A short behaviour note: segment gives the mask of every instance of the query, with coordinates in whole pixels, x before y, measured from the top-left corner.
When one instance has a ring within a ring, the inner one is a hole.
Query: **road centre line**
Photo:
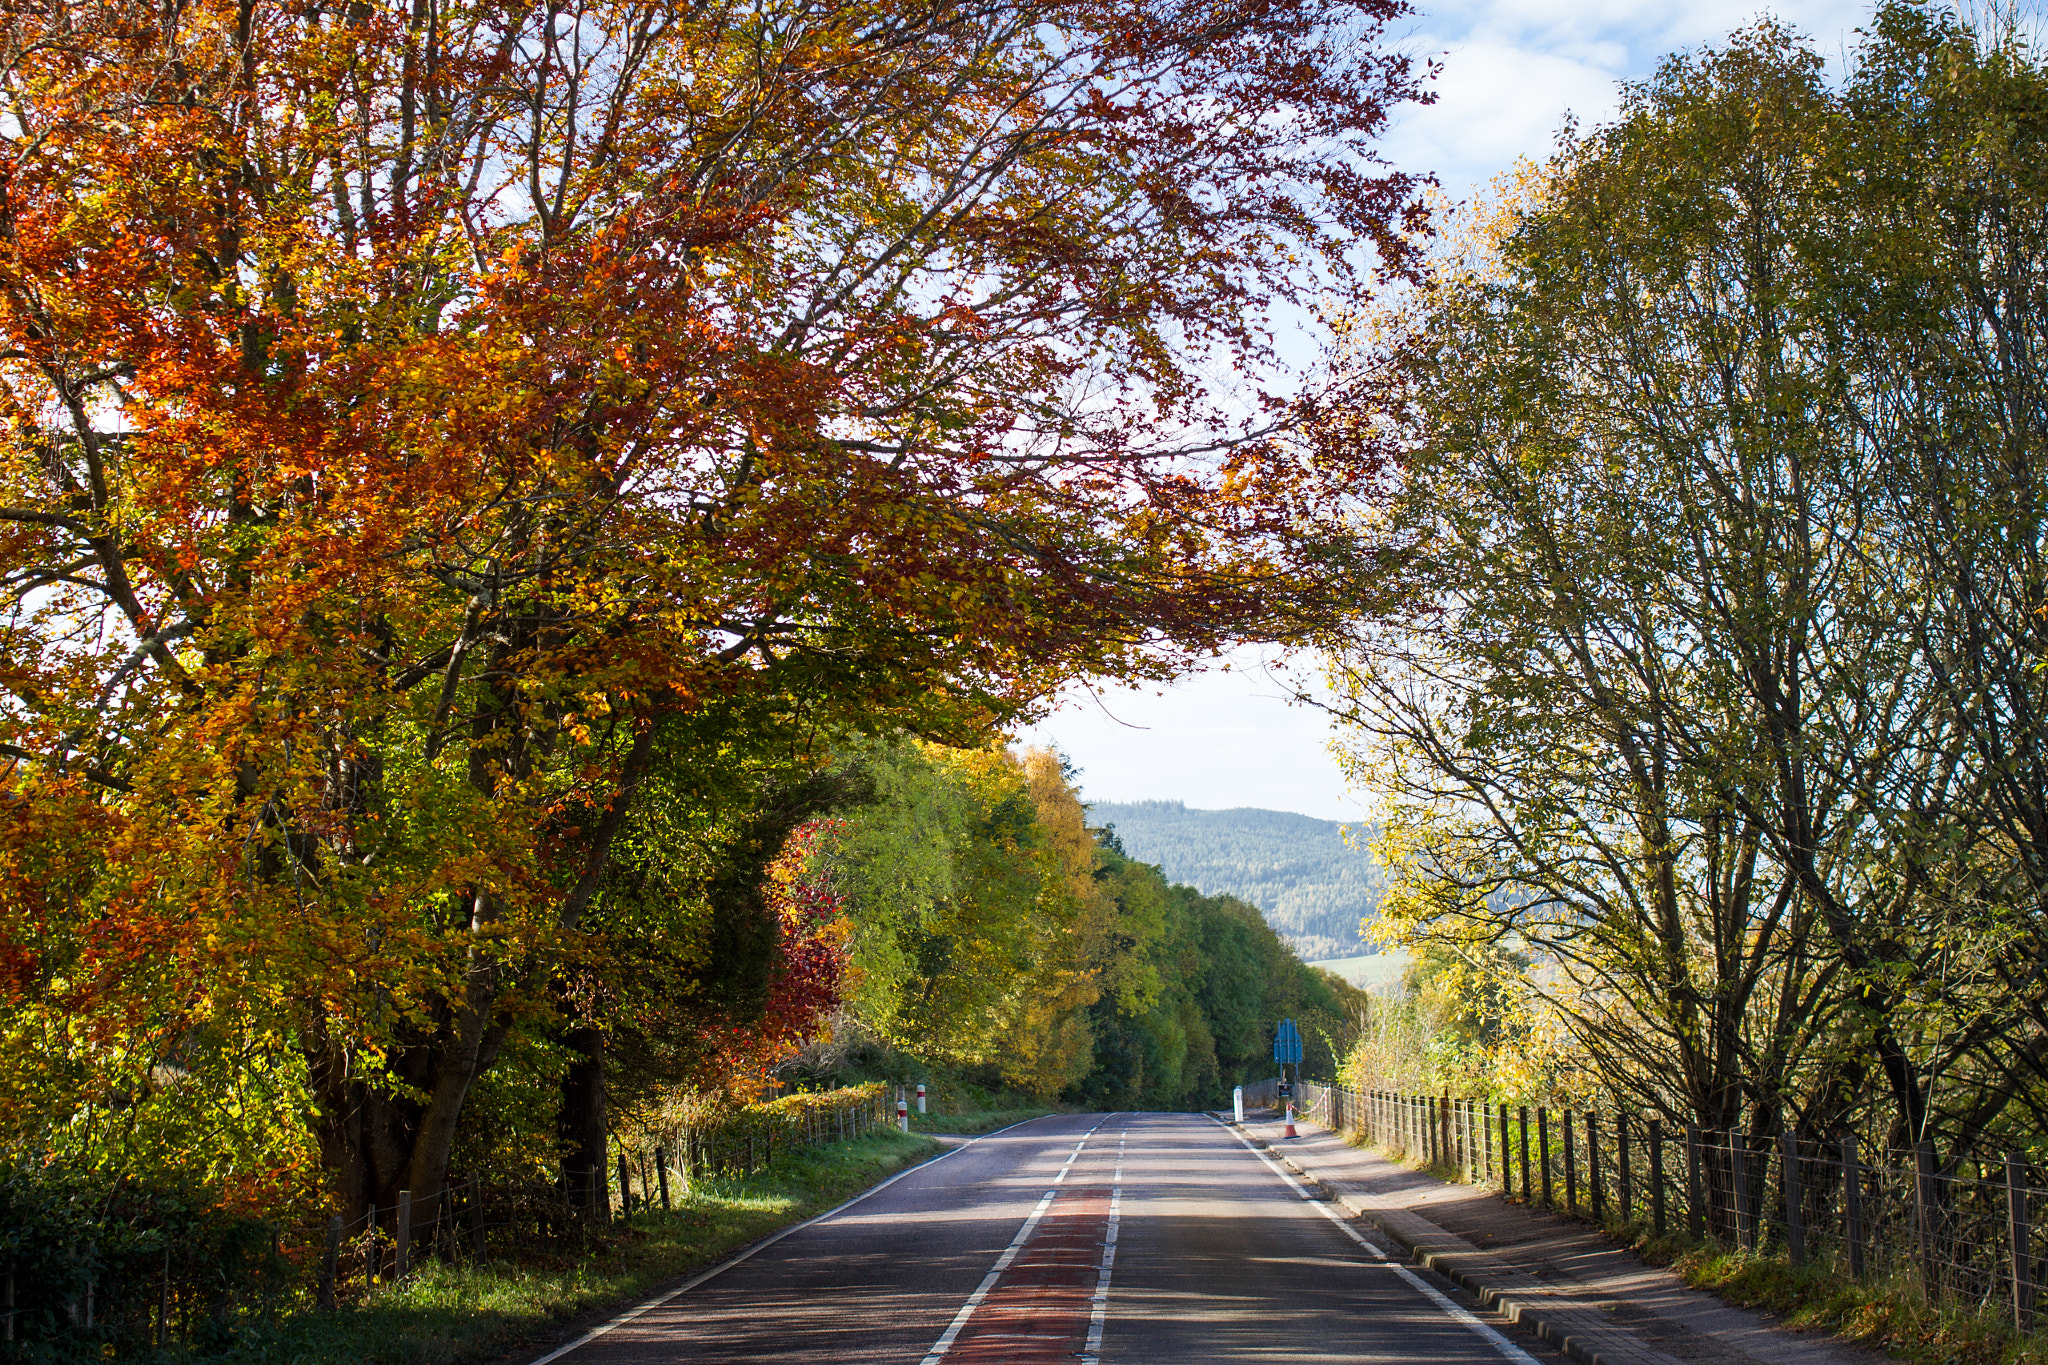
[[[908,1176],[928,1169],[975,1144],[1037,1120],[1027,1119],[992,1132],[977,1136],[931,1159],[905,1169],[841,1204],[802,1222],[768,1235],[686,1281],[675,1289],[648,1299],[526,1365],[547,1365],[651,1311],[662,1306],[740,1264],[784,1238],[831,1218],[868,1199]]]
[[[1239,1132],[1219,1119],[1215,1119],[1219,1126],[1229,1132],[1254,1156],[1263,1162],[1304,1200],[1329,1220],[1377,1261],[1424,1295],[1449,1316],[1488,1342],[1504,1357],[1518,1365],[1540,1365],[1535,1359],[1499,1332],[1451,1300],[1409,1267],[1390,1258],[1324,1202],[1315,1198],[1286,1170]]]
[[[1085,1345],[1080,1357],[1084,1365],[1099,1365],[1101,1342],[1105,1326],[1110,1282],[1117,1248],[1120,1213],[1121,1184],[1125,1145],[1129,1127],[1128,1123],[1119,1137],[1117,1158],[1112,1177],[1111,1200],[1099,1278],[1092,1302],[1090,1324]]]
[[[1048,1190],[991,1269],[955,1316],[942,1335],[919,1365],[934,1365],[946,1355],[971,1317],[1021,1250],[1056,1195],[1057,1190]],[[1112,1116],[1107,1115],[1085,1133],[1051,1182],[1056,1185],[1062,1182],[1089,1139]]]

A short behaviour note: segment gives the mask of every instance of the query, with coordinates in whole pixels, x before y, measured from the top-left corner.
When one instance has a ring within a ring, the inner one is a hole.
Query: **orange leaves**
[[[478,1056],[537,1011],[644,778],[648,735],[716,699],[802,709],[809,725],[973,731],[1082,671],[1154,670],[1233,635],[1270,631],[1277,599],[1329,601],[1328,558],[1299,552],[1298,514],[1342,495],[1276,455],[1245,454],[1220,474],[1202,449],[1224,429],[1200,377],[1214,354],[1252,365],[1263,345],[1245,319],[1296,287],[1286,263],[1350,250],[1265,182],[1321,185],[1347,223],[1383,222],[1403,191],[1332,174],[1325,149],[1371,132],[1406,78],[1363,45],[1325,72],[1325,11],[1285,1],[1144,9],[1115,0],[976,10],[765,0],[684,18],[625,0],[581,6],[570,29],[525,9],[375,3],[334,11],[205,0],[168,12],[115,2],[50,11],[64,44],[17,43],[0,72],[24,121],[0,142],[0,394],[15,434],[0,456],[0,582],[21,625],[0,639],[0,729],[23,801],[54,829],[109,822],[76,873],[105,929],[106,991],[131,973],[138,1001],[246,1001],[374,1046],[424,1094],[447,1057]],[[811,944],[791,1020],[835,970],[829,916],[791,940]],[[1315,139],[1265,117],[1291,100]],[[1392,6],[1366,0],[1342,16],[1372,25]]]

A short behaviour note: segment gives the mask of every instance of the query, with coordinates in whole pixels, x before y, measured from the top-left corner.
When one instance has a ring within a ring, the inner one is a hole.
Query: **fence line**
[[[331,1309],[405,1276],[425,1259],[475,1262],[514,1251],[583,1251],[615,1220],[652,1207],[669,1207],[699,1179],[751,1174],[787,1151],[858,1137],[894,1120],[887,1085],[873,1083],[829,1092],[807,1093],[699,1117],[615,1150],[615,1159],[584,1201],[573,1201],[559,1183],[495,1179],[481,1173],[455,1174],[434,1197],[403,1190],[390,1205],[370,1204],[362,1214],[306,1224],[228,1217],[169,1201],[163,1208],[121,1206],[118,1189],[106,1199],[100,1234],[69,1235],[53,1245],[24,1244],[0,1261],[0,1356],[14,1356],[31,1342],[61,1340],[91,1344],[114,1356],[175,1344],[223,1343],[239,1322],[305,1307]]]
[[[1821,1264],[1853,1279],[1908,1285],[1932,1305],[1996,1310],[2022,1332],[2032,1329],[2039,1286],[2048,1267],[2034,1214],[2048,1194],[2020,1153],[2005,1153],[1993,1160],[1957,1154],[1942,1162],[1930,1141],[1908,1150],[1861,1151],[1855,1137],[1668,1129],[1659,1119],[1385,1091],[1358,1091],[1303,1081],[1299,1097],[1301,1115],[1400,1156],[1414,1157],[1515,1197],[1604,1225],[1638,1225],[1657,1238],[1677,1233],[1757,1253],[1783,1253],[1795,1264]]]

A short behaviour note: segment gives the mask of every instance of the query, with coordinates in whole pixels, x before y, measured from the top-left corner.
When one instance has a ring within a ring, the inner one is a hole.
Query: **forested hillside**
[[[1358,830],[1356,844],[1346,841],[1342,823],[1286,812],[1251,808],[1192,810],[1179,801],[1146,801],[1133,803],[1092,803],[1091,821],[1112,828],[1128,856],[1160,866],[1168,881],[1187,884],[1206,894],[1236,896],[1258,907],[1272,926],[1304,960],[1349,957],[1363,952],[1359,921],[1376,914],[1383,878],[1363,846],[1373,832],[1369,826]]]

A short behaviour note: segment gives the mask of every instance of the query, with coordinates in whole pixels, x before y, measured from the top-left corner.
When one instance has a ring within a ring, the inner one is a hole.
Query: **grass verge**
[[[1923,1303],[1918,1285],[1895,1281],[1859,1282],[1820,1266],[1794,1267],[1783,1256],[1764,1256],[1666,1239],[1663,1244],[1648,1243],[1638,1248],[1646,1259],[1668,1264],[1694,1286],[1713,1291],[1733,1304],[1773,1312],[1787,1326],[1810,1331],[1823,1331],[1922,1365],[2048,1365],[2048,1345],[2037,1335],[2021,1336],[2001,1314],[1970,1308],[1931,1306]]]
[[[1784,1255],[1757,1255],[1675,1236],[1653,1239],[1646,1225],[1608,1228],[1609,1234],[1652,1264],[1670,1267],[1694,1287],[1710,1291],[1737,1306],[1767,1311],[1795,1330],[1827,1333],[1919,1365],[2048,1365],[2048,1341],[2040,1334],[2020,1334],[2000,1311],[1926,1305],[1916,1281],[1855,1281],[1833,1268],[1815,1264],[1795,1268]],[[1449,1166],[1428,1164],[1419,1156],[1378,1146],[1357,1135],[1346,1135],[1351,1144],[1376,1149],[1393,1162],[1454,1182],[1461,1173]],[[1503,1194],[1511,1202],[1520,1203],[1519,1196]]]
[[[251,1328],[223,1352],[180,1356],[185,1361],[211,1360],[246,1365],[449,1365],[501,1356],[581,1314],[643,1298],[659,1286],[710,1264],[761,1237],[833,1207],[895,1172],[925,1161],[943,1150],[932,1138],[885,1129],[854,1140],[788,1154],[748,1179],[702,1181],[669,1212],[638,1214],[590,1254],[582,1257],[534,1255],[473,1265],[429,1263],[404,1282],[334,1314],[293,1314],[269,1329]]]
[[[913,1133],[938,1133],[960,1135],[984,1134],[1031,1119],[1060,1112],[1050,1108],[1038,1107],[953,1115],[931,1114],[920,1115],[914,1113],[910,1115]]]

